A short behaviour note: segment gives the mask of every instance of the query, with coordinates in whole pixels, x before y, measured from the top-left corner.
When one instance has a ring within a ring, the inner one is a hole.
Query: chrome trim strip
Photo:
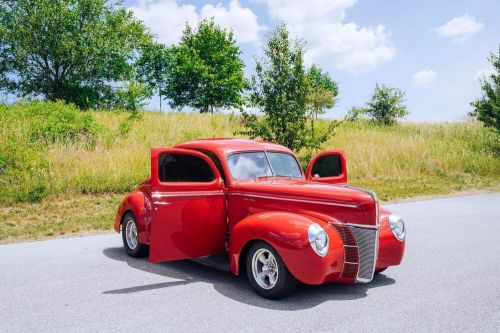
[[[359,265],[359,263],[345,261],[346,265],[347,264]]]
[[[344,247],[357,248],[358,248],[358,246],[350,245],[348,245],[344,244]]]
[[[378,228],[378,226],[368,225],[359,224],[351,223],[345,223],[349,226],[351,226],[359,228],[368,229],[372,229],[377,230]]]
[[[207,192],[178,192],[180,193],[172,192],[156,192],[152,193],[152,197],[155,198],[177,197],[187,197],[208,196],[223,196],[225,192],[216,192],[211,191]]]
[[[155,201],[154,200],[153,204],[164,205],[168,205],[171,204],[167,202]]]
[[[236,196],[252,197],[257,198],[272,199],[277,200],[288,201],[297,202],[310,203],[327,205],[354,208],[355,208],[359,207],[357,205],[343,204],[335,203],[320,201],[310,200],[296,199],[286,198],[271,196],[258,195],[254,194],[238,193],[229,193],[229,195]]]

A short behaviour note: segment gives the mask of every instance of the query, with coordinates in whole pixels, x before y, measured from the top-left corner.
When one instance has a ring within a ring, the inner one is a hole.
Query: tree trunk
[[[162,111],[162,99],[161,90],[159,90],[159,97],[160,107],[160,111]]]

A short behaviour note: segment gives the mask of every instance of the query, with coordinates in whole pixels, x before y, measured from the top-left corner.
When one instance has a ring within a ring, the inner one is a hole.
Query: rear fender
[[[240,263],[245,264],[245,253],[251,243],[255,241],[264,241],[270,244],[280,255],[291,274],[301,282],[309,284],[319,284],[329,281],[336,281],[342,272],[344,259],[343,243],[336,230],[323,220],[312,216],[288,212],[273,211],[259,213],[247,217],[236,224],[232,229],[229,249],[230,253],[230,267],[233,274],[238,275]],[[316,223],[323,227],[329,236],[329,252],[325,257],[321,257],[314,252],[308,240],[308,228],[312,223]]]
[[[149,234],[151,219],[151,212],[152,206],[149,198],[144,192],[137,190],[126,195],[119,206],[115,218],[114,225],[114,229],[116,232],[120,232],[121,225],[124,215],[128,212],[132,212],[138,224],[139,238],[139,242],[143,244],[149,244]]]

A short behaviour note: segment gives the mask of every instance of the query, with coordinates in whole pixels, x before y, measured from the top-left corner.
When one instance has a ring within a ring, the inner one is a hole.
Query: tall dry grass
[[[423,194],[442,193],[470,188],[496,187],[500,180],[500,158],[495,153],[499,145],[493,134],[484,129],[478,122],[454,123],[406,123],[391,127],[381,127],[368,123],[344,123],[337,128],[335,133],[322,149],[344,149],[347,155],[350,179],[353,184],[369,187],[379,191],[382,198],[387,199]],[[150,173],[149,147],[159,146],[168,147],[184,141],[201,138],[232,137],[239,125],[237,117],[221,114],[163,113],[145,112],[140,119],[130,120],[127,114],[110,112],[92,112],[101,129],[94,148],[90,149],[81,144],[56,144],[49,147],[47,154],[52,183],[52,193],[72,192],[91,193],[123,192],[131,188]],[[300,152],[301,157],[307,154]]]
[[[39,126],[18,113],[24,106],[4,107],[0,110],[0,243],[24,239],[35,239],[111,228],[116,207],[123,194],[135,186],[150,173],[150,148],[156,146],[169,147],[178,143],[198,138],[231,137],[239,128],[238,116],[220,114],[168,113],[144,112],[139,119],[130,119],[128,113],[96,111],[88,113],[94,121],[90,125],[92,136],[87,138],[86,132],[72,140],[65,140],[63,135],[85,128],[69,121],[61,131],[62,139],[34,139],[27,135]],[[347,155],[350,184],[372,189],[384,200],[431,194],[443,194],[455,191],[482,189],[500,190],[500,140],[476,121],[453,123],[405,123],[390,127],[381,127],[365,122],[340,124],[322,149],[344,149]],[[62,105],[55,105],[64,113],[75,114]],[[299,157],[304,162],[309,152],[300,152]],[[44,133],[50,136],[52,130],[49,125]],[[326,126],[320,122],[317,126]]]

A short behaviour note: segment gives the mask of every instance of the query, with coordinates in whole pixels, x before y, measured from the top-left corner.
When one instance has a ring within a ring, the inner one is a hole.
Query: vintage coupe
[[[150,262],[170,261],[189,258],[229,270],[236,275],[246,272],[250,283],[257,293],[266,298],[276,299],[291,294],[299,281],[306,284],[321,284],[327,282],[354,283],[366,283],[371,281],[376,273],[401,263],[405,246],[405,224],[401,218],[380,207],[375,192],[347,186],[347,171],[344,153],[339,150],[323,152],[313,158],[304,174],[296,158],[290,150],[280,145],[252,140],[232,139],[208,139],[181,143],[172,148],[151,148],[151,175],[123,199],[116,214],[114,229],[122,234],[124,247],[130,256],[136,257],[149,254]]]

